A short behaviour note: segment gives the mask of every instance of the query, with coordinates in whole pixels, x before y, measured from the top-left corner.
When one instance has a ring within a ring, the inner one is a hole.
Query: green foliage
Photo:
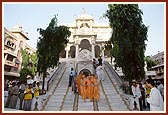
[[[22,61],[22,65],[24,68],[28,67],[29,61],[29,55],[27,53],[26,49],[22,49],[22,47],[20,51],[21,51]]]
[[[25,67],[21,69],[20,72],[20,80],[22,81],[26,81],[27,74],[28,75],[32,75],[31,71],[26,67]]]
[[[35,76],[37,69],[37,61],[38,57],[37,59],[37,53],[36,52],[32,54],[29,55],[26,50],[27,49],[21,49],[22,61],[22,69],[20,71],[20,78],[21,80],[25,80],[28,74],[29,75]],[[31,66],[30,64],[31,62]]]
[[[148,71],[152,69],[151,68],[157,65],[156,62],[155,62],[148,56],[147,56],[143,59],[145,60],[147,65],[147,69]]]
[[[32,75],[35,76],[35,75],[37,71],[37,64],[38,60],[37,53],[35,52],[29,56],[29,63],[30,61],[32,65],[31,66],[30,70]]]
[[[65,26],[58,26],[57,23],[57,19],[56,14],[55,16],[51,21],[49,24],[49,25],[45,30],[40,28],[37,29],[37,31],[39,31],[40,36],[38,40],[37,47],[37,54],[38,58],[37,71],[41,74],[43,74],[43,81],[46,75],[46,72],[47,68],[53,67],[57,66],[58,60],[59,62],[59,57],[61,52],[66,46],[66,45],[68,42],[67,38],[70,37],[71,33],[69,30],[69,28]],[[43,87],[44,89],[44,85],[43,83]],[[43,82],[44,84],[44,81]]]
[[[105,16],[108,17],[110,24],[110,25],[113,29],[113,33],[111,37],[111,43],[115,43],[117,44],[115,49],[113,49],[115,53],[112,55],[114,55],[116,59],[116,64],[117,62],[118,66],[122,68],[124,75],[125,73],[125,77],[130,83],[132,80],[133,79],[140,80],[144,78],[145,77],[144,66],[144,54],[146,46],[145,44],[145,40],[147,40],[147,34],[148,28],[143,24],[142,19],[142,12],[139,8],[137,4],[109,4],[109,8],[106,13]]]

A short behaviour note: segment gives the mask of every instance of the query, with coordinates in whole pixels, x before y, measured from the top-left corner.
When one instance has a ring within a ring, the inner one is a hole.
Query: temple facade
[[[67,26],[71,29],[69,29],[71,32],[71,36],[68,38],[69,42],[67,45],[67,46],[63,52],[62,50],[61,57],[67,60],[73,59],[76,61],[88,61],[93,59],[94,58],[98,58],[100,55],[103,59],[106,57],[110,57],[110,55],[109,51],[106,51],[105,48],[105,42],[109,40],[110,39],[112,30],[109,24],[107,23],[99,23],[95,21],[93,16],[89,15],[87,15],[84,11],[83,14],[76,17],[75,21],[64,26]]]

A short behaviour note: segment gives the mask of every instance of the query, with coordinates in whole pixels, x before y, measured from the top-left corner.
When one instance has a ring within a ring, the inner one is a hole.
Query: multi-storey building
[[[28,45],[26,44],[26,40],[29,40],[28,35],[28,33],[23,32],[22,27],[18,25],[18,26],[13,27],[11,30],[9,30],[5,28],[4,29],[4,79],[14,79],[20,77],[19,72],[19,71],[21,67],[22,62],[21,49],[22,47],[23,49],[26,48],[30,53],[30,51],[34,52],[35,50]]]
[[[151,59],[155,62],[156,62],[157,65],[153,67],[152,68],[153,71],[156,71],[157,77],[155,78],[163,78],[164,76],[164,50],[163,52],[159,52],[155,55],[150,57],[152,58]]]

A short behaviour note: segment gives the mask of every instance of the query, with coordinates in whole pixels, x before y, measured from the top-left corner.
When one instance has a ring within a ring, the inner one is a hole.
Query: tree
[[[37,31],[39,31],[40,36],[38,40],[37,47],[37,54],[38,58],[37,71],[41,74],[43,75],[43,81],[42,90],[44,90],[44,85],[46,74],[47,68],[53,67],[57,66],[57,64],[59,60],[60,53],[66,46],[66,45],[68,42],[67,38],[70,37],[71,33],[69,30],[69,28],[65,26],[58,26],[57,23],[57,19],[56,14],[55,16],[51,21],[46,29],[44,29],[38,28]]]
[[[22,62],[22,67],[19,73],[20,73],[20,80],[22,81],[26,81],[27,74],[28,75],[34,76],[36,72],[37,68],[36,66],[37,64],[37,56],[36,52],[34,53],[29,55],[26,50],[27,49],[22,49],[21,47]]]
[[[146,56],[144,60],[145,60],[147,65],[147,69],[148,71],[152,69],[152,67],[156,66],[157,65],[156,62],[153,61],[150,57],[151,56]]]
[[[118,66],[121,67],[126,79],[127,80],[128,80],[130,84],[133,79],[137,80],[141,80],[145,77],[144,66],[144,53],[146,48],[145,41],[146,39],[147,41],[147,35],[148,27],[145,26],[142,21],[142,12],[139,8],[137,4],[109,4],[108,6],[109,8],[106,13],[105,16],[108,17],[110,24],[110,25],[113,29],[113,32],[110,40],[113,44],[115,42],[118,46],[118,55],[116,61]]]

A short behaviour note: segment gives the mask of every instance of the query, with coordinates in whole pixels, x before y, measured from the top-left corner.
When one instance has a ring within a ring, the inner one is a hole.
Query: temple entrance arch
[[[101,49],[100,51],[100,46],[96,45],[95,48],[95,56],[97,59],[100,55]]]
[[[91,51],[91,45],[89,41],[90,40],[85,39],[81,40],[81,43],[79,45],[79,51],[84,50],[82,49],[86,49],[90,51]]]
[[[82,69],[79,73],[79,74],[83,72],[84,75],[88,75],[91,74],[91,71],[87,69]]]
[[[69,57],[74,58],[75,58],[75,54],[76,50],[74,45],[73,44],[70,48],[69,55]]]

